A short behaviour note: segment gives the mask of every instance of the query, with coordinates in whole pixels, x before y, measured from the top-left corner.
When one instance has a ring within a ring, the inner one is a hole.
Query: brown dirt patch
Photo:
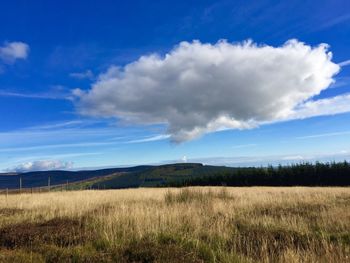
[[[189,251],[175,243],[161,244],[156,243],[149,240],[142,240],[137,242],[131,243],[123,252],[121,258],[117,258],[122,262],[136,262],[140,263],[153,262],[184,263],[199,263],[204,261],[199,258],[197,254],[194,252]]]
[[[4,217],[12,216],[18,214],[20,214],[24,212],[24,209],[14,208],[1,208],[0,211],[0,216],[6,216]]]
[[[330,208],[325,204],[307,204],[302,203],[292,206],[280,206],[262,207],[258,207],[253,210],[252,213],[259,216],[268,216],[276,218],[288,217],[293,216],[297,216],[313,220],[318,217],[321,212],[324,211],[328,210]]]
[[[0,247],[11,248],[9,249],[24,247],[30,247],[43,244],[52,244],[63,247],[68,246],[72,246],[85,243],[87,241],[92,239],[92,233],[87,230],[85,226],[85,222],[79,220],[67,218],[57,218],[41,223],[22,223],[6,226],[0,229]]]
[[[39,254],[22,250],[1,250],[0,248],[0,263],[34,263],[32,262],[39,263],[43,263],[45,262],[42,256]]]

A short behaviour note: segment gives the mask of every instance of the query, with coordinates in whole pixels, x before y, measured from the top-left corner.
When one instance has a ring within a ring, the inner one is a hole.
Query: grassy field
[[[179,189],[151,188],[120,190],[52,192],[46,193],[0,195],[0,262],[350,262],[350,188],[283,188],[261,187],[241,188],[204,187]]]

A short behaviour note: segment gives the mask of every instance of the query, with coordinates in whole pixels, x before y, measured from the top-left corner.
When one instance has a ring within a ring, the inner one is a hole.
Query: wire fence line
[[[7,188],[0,188],[0,195],[18,194],[23,193],[29,194],[38,193],[45,193],[53,191],[57,192],[58,191],[82,190],[101,190],[106,189],[104,185],[97,184],[97,186],[93,187],[91,186],[93,185],[84,185],[80,183],[85,182],[86,182],[86,180],[80,181],[74,181],[70,182],[67,179],[65,183],[51,185],[51,181],[52,183],[50,175],[47,179],[47,185],[30,187],[26,187],[22,179],[22,177],[19,177],[18,182],[18,188],[9,187]]]
[[[19,180],[19,187],[17,188],[8,188],[0,189],[0,194],[6,194],[6,195],[10,194],[29,193],[41,193],[53,191],[66,191],[70,190],[70,187],[75,183],[71,183],[67,182],[63,184],[51,185],[50,178],[48,180],[48,185],[44,186],[32,187],[25,187],[21,178]]]

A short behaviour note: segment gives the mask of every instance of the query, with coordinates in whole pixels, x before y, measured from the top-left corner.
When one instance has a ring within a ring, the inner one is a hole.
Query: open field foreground
[[[350,262],[350,188],[282,188],[262,187],[240,188],[204,187],[203,188],[159,189],[148,188],[121,190],[54,192],[37,194],[0,195],[0,262]]]

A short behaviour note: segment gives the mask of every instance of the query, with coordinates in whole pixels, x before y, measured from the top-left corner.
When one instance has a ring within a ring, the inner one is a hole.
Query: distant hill
[[[63,171],[59,170],[53,171],[40,171],[23,173],[11,174],[8,173],[0,174],[0,189],[18,189],[20,184],[20,177],[22,180],[22,188],[26,188],[39,187],[47,186],[50,177],[50,185],[58,185],[62,184],[71,183],[99,178],[114,174],[132,173],[142,171],[152,166],[134,166],[136,167],[120,168],[115,168],[94,170],[74,171]]]
[[[232,168],[220,166],[210,166],[197,163],[179,163],[177,164],[171,164],[148,167],[149,168],[130,173],[120,174],[105,178],[101,178],[90,185],[91,188],[104,188],[108,189],[138,187],[150,187],[163,186],[177,182],[181,182],[185,180],[214,175],[218,173],[227,172],[234,172],[236,168]]]
[[[49,177],[53,191],[56,187],[59,189],[68,182],[68,189],[113,189],[143,187],[158,187],[205,186],[225,185],[230,186],[350,186],[350,164],[346,162],[338,163],[318,163],[314,164],[308,163],[302,163],[288,166],[268,167],[250,167],[236,168],[221,166],[211,166],[198,163],[182,163],[153,166],[139,166],[124,168],[115,168],[95,170],[75,171],[42,171],[17,174],[0,174],[0,189],[18,189],[20,184],[20,177],[22,180],[22,188],[34,188],[47,186]]]
[[[103,177],[89,184],[88,187],[93,188],[108,188],[149,187],[172,187],[195,186],[219,186],[223,185],[230,186],[350,186],[350,164],[346,161],[337,163],[334,162],[330,163],[302,163],[275,167],[271,166],[265,167],[242,167],[236,168],[220,166],[211,166],[195,163],[175,164],[156,166],[130,173],[117,174],[109,177]]]
[[[233,172],[236,168],[232,168],[217,166],[210,166],[197,163],[178,163],[176,164],[170,164],[155,166],[139,166],[124,168],[115,168],[95,170],[73,171],[42,171],[12,174],[0,174],[0,189],[18,189],[20,186],[20,177],[22,180],[22,188],[31,188],[47,186],[50,177],[50,185],[54,188],[57,186],[64,185],[68,182],[70,189],[80,189],[89,188],[96,189],[100,188],[107,189],[132,188],[137,187],[151,187],[162,186],[190,179],[193,179],[205,176],[211,176],[219,173],[228,172]]]

